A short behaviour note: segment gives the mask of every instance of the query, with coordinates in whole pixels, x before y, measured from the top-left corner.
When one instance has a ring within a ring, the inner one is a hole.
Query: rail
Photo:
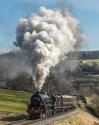
[[[27,115],[25,113],[24,115],[22,114],[19,115],[18,113],[16,119],[15,120],[15,116],[9,116],[5,117],[5,118],[0,124],[1,125],[46,125],[54,121],[58,120],[62,118],[69,117],[69,116],[79,112],[79,109],[72,109],[74,110],[70,110],[67,112],[63,112],[56,115],[52,116],[51,117],[42,119],[30,120],[27,119]]]

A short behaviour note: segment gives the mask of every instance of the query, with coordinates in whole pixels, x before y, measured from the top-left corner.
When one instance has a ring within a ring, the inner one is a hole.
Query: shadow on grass
[[[27,119],[27,116],[24,114],[20,115],[18,115],[12,116],[4,117],[0,120],[4,121],[7,121],[12,122],[20,120]]]

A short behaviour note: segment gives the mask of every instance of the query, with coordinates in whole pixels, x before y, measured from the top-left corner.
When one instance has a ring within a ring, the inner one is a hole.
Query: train
[[[77,100],[76,96],[64,95],[57,95],[45,93],[36,92],[36,93],[31,96],[30,102],[27,107],[27,114],[28,112],[29,119],[38,118],[42,119],[45,118],[50,117],[63,112],[67,112],[69,110],[75,109],[77,106]]]

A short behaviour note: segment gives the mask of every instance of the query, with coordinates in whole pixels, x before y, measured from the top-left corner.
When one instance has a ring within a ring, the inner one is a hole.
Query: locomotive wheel
[[[52,111],[48,110],[47,112],[46,110],[46,115],[47,117],[51,117],[52,115]]]
[[[29,119],[31,120],[32,119],[32,115],[30,113],[29,115]]]
[[[47,111],[46,111],[45,115],[46,113],[46,118],[50,117],[50,113],[51,112]]]
[[[41,111],[40,115],[40,119],[43,119],[43,113]]]
[[[40,119],[42,119],[47,118],[46,114],[42,112],[40,114]]]
[[[51,110],[49,113],[49,117],[53,116],[52,115]]]
[[[52,111],[52,116],[56,115],[57,114],[56,111]]]

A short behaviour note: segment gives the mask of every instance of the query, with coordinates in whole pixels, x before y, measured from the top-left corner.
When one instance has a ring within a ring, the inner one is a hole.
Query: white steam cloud
[[[68,54],[67,53],[73,50],[74,50],[75,47],[79,45],[82,40],[83,42],[84,37],[85,36],[81,33],[78,20],[75,19],[68,10],[60,9],[52,10],[44,8],[46,7],[41,7],[40,10],[39,14],[33,14],[29,17],[25,19],[20,19],[20,23],[18,27],[16,32],[17,36],[16,37],[17,41],[18,42],[14,43],[22,49],[27,51],[29,55],[29,57],[32,63],[33,73],[33,78],[35,85],[35,86],[39,91],[42,88],[46,78],[49,74],[50,70],[51,67],[55,67],[60,61],[60,60],[64,59],[64,56]]]

